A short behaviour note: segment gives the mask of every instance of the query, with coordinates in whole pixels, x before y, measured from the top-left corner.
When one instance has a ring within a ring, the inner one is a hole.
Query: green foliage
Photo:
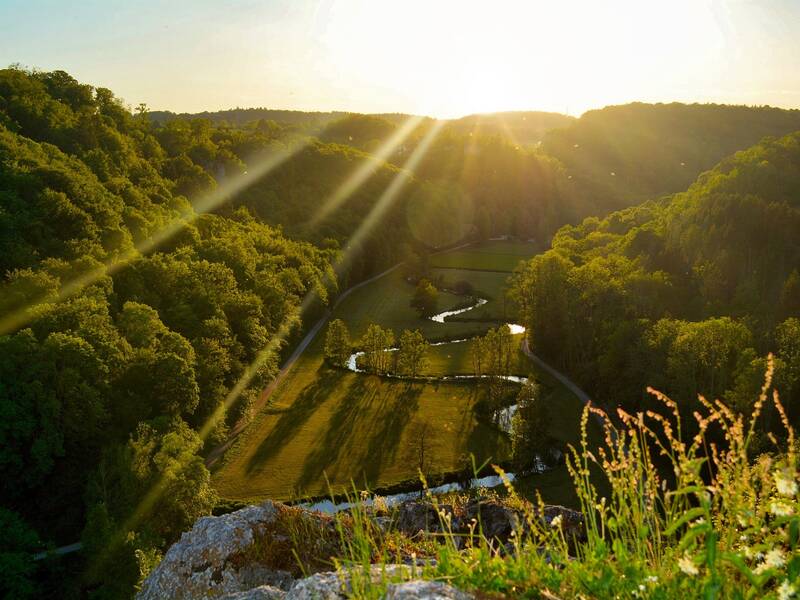
[[[0,581],[0,594],[6,598],[32,598],[37,596],[37,585],[34,579],[36,567],[32,559],[32,552],[39,544],[38,538],[34,531],[21,519],[19,515],[5,508],[0,507],[0,529],[3,533],[0,543],[0,571],[3,575]]]
[[[436,312],[438,301],[438,291],[432,283],[428,280],[423,278],[418,281],[415,291],[410,303],[410,306],[416,310],[422,318],[433,316]]]
[[[800,248],[796,233],[800,224],[800,135],[793,134],[777,140],[769,139],[720,163],[717,168],[702,175],[687,192],[610,215],[605,219],[587,218],[580,226],[562,228],[554,238],[552,250],[535,258],[517,271],[513,294],[521,310],[532,348],[553,363],[563,367],[599,400],[631,407],[646,406],[645,386],[653,385],[681,398],[690,406],[698,393],[714,398],[731,393],[731,403],[748,405],[744,399],[754,385],[735,380],[741,369],[752,372],[755,357],[775,348],[774,327],[792,301],[793,275],[800,262]],[[796,374],[789,369],[780,372],[789,398],[796,388]]]
[[[245,130],[220,129],[201,119],[154,125],[143,108],[136,117],[108,90],[81,84],[64,72],[42,73],[13,68],[0,70],[0,304],[0,340],[0,473],[6,482],[0,500],[50,538],[73,541],[85,526],[93,556],[107,555],[104,577],[88,572],[84,583],[113,598],[131,594],[137,581],[167,542],[213,506],[214,494],[200,453],[204,445],[223,441],[230,425],[246,415],[253,397],[277,371],[279,344],[299,323],[298,309],[304,296],[314,297],[308,311],[319,311],[336,287],[331,261],[336,252],[289,239],[242,208],[198,216],[194,211],[224,179],[243,173],[246,163],[275,147],[286,132],[264,124]]]
[[[549,408],[544,402],[538,384],[528,382],[523,385],[517,395],[516,401],[518,408],[512,420],[511,438],[513,459],[518,469],[525,470],[535,464],[537,455],[545,452],[548,448],[549,439],[548,434],[550,422]]]
[[[385,329],[376,324],[370,324],[367,329],[362,338],[360,344],[364,352],[364,359],[366,370],[373,373],[385,373],[390,371],[392,356],[395,353],[386,352],[385,350],[392,347],[395,341],[395,337],[392,329]]]
[[[400,373],[415,377],[424,369],[426,360],[426,354],[430,345],[419,330],[404,330],[401,335],[399,340],[398,355],[398,367]]]
[[[340,319],[335,319],[329,323],[326,334],[324,354],[326,358],[333,364],[340,367],[345,366],[351,354],[352,348],[349,332],[345,323]]]

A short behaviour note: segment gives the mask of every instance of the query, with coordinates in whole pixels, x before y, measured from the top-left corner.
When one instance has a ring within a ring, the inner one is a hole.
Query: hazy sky
[[[82,81],[110,88],[130,104],[145,102],[152,108],[194,112],[241,106],[370,112],[408,112],[453,117],[472,112],[517,109],[539,109],[579,114],[589,108],[630,101],[706,101],[800,107],[800,0],[747,1],[743,0],[530,0],[526,1],[364,0],[171,0],[163,2],[124,0],[0,0],[0,66],[15,63],[47,70],[64,69]]]

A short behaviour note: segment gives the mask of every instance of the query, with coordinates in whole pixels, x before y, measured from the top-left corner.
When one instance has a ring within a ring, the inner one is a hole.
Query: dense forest
[[[688,191],[603,217],[614,208],[683,188],[723,157],[768,135],[800,129],[798,111],[684,105],[614,107],[576,119],[543,113],[518,113],[445,122],[402,115],[363,115],[242,109],[199,115],[151,114],[143,104],[132,111],[109,90],[81,83],[66,73],[0,69],[0,474],[7,483],[0,494],[2,593],[20,597],[48,594],[46,579],[62,577],[58,596],[125,597],[168,544],[217,502],[202,456],[238,421],[247,419],[260,392],[277,371],[281,350],[344,287],[416,254],[464,241],[509,234],[554,245],[519,272],[515,289],[537,352],[569,370],[604,403],[641,401],[646,383],[688,398],[696,391],[749,403],[763,369],[765,352],[775,350],[784,387],[796,405],[800,388],[800,321],[800,253],[796,233],[800,224],[800,137],[767,140],[702,175]],[[82,539],[85,563],[68,577],[54,559],[32,566],[30,552]]]
[[[638,409],[653,402],[644,390],[648,384],[688,403],[700,393],[709,399],[723,398],[739,410],[748,412],[758,395],[769,351],[776,354],[776,380],[792,420],[800,419],[800,238],[800,133],[770,139],[722,161],[716,168],[703,174],[687,191],[614,213],[604,219],[588,218],[581,225],[564,227],[554,238],[551,250],[525,264],[516,277],[515,294],[522,307],[533,349],[577,378],[601,404]],[[766,430],[779,424],[776,415],[765,412]]]
[[[33,568],[23,552],[37,548],[36,534],[52,543],[69,543],[83,535],[89,563],[103,555],[105,562],[76,583],[109,597],[131,594],[141,564],[216,503],[201,456],[204,447],[222,441],[230,424],[247,415],[249,405],[276,371],[277,354],[260,354],[283,328],[299,324],[300,300],[313,290],[320,303],[335,289],[331,252],[289,238],[240,209],[224,216],[194,213],[190,200],[211,192],[218,185],[211,173],[243,169],[239,156],[258,151],[273,141],[268,133],[249,132],[246,138],[227,131],[211,140],[210,125],[194,121],[191,127],[154,129],[141,115],[135,117],[107,90],[81,84],[63,72],[32,73],[11,69],[0,71],[0,267],[5,275],[0,344],[0,472],[7,483],[0,494],[5,535],[3,553],[6,593],[18,597],[38,592],[24,575]],[[174,223],[181,225],[146,255],[136,249]],[[160,494],[145,497],[157,481]]]
[[[765,136],[780,136],[800,129],[800,110],[709,104],[656,104],[633,103],[588,111],[569,126],[548,131],[542,145],[543,151],[559,160],[565,167],[581,192],[591,195],[595,204],[608,212],[636,204],[648,199],[685,190],[701,172],[710,169],[727,156],[756,144]],[[606,213],[594,212],[594,217]]]

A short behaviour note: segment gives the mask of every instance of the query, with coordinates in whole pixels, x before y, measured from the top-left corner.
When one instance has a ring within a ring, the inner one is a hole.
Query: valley
[[[213,481],[222,499],[252,502],[264,497],[290,500],[345,492],[355,488],[379,489],[418,484],[421,450],[425,456],[423,473],[431,478],[461,470],[472,454],[477,464],[508,461],[510,450],[507,434],[475,409],[487,393],[486,384],[468,379],[411,382],[330,367],[323,359],[321,332],[299,357],[253,421],[212,469]],[[394,330],[419,329],[428,341],[441,342],[429,348],[421,377],[470,376],[469,341],[445,342],[475,337],[515,314],[510,301],[506,300],[506,282],[517,263],[538,251],[533,243],[496,240],[431,256],[431,274],[445,282],[468,281],[475,295],[489,300],[486,304],[441,322],[420,318],[410,306],[413,287],[397,268],[351,293],[333,309],[330,319],[343,319],[356,339],[373,322]],[[517,349],[511,372],[539,380],[547,387],[546,401],[554,410],[549,434],[565,444],[577,442],[582,401]],[[524,480],[524,493],[532,494],[539,486],[538,479],[544,479],[543,495],[554,502],[568,497],[568,477],[561,475],[561,486],[545,486],[559,475],[547,472]],[[439,307],[443,312],[463,303],[462,297],[444,292],[440,294]],[[514,347],[520,347],[522,335],[514,335]]]

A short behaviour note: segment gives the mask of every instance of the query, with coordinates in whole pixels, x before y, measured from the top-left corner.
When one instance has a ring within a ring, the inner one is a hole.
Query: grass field
[[[497,240],[443,254],[437,255],[431,258],[431,267],[512,272],[520,261],[531,257],[540,251],[539,246],[532,242]]]
[[[369,324],[376,323],[394,330],[398,336],[403,329],[419,329],[427,339],[439,339],[469,336],[487,330],[487,324],[475,323],[448,322],[443,324],[420,318],[415,310],[409,306],[415,287],[403,279],[402,273],[398,270],[356,291],[345,299],[337,308],[332,318],[342,318],[347,324],[351,334],[351,338],[355,340],[363,334]],[[462,297],[440,291],[438,310],[443,311],[451,309],[463,301]]]
[[[477,418],[474,407],[486,391],[486,384],[448,382],[416,384],[328,368],[322,358],[324,333],[320,334],[302,355],[266,405],[213,471],[213,482],[222,499],[252,501],[268,498],[283,500],[328,494],[329,488],[342,489],[354,482],[358,487],[383,487],[418,478],[420,446],[424,446],[425,470],[434,474],[460,468],[465,455],[474,454],[478,462],[508,458],[509,439],[492,425]],[[371,322],[392,328],[398,335],[402,329],[420,329],[428,339],[455,339],[485,332],[493,323],[469,322],[436,323],[419,318],[409,305],[413,289],[398,270],[354,292],[338,306],[332,318],[343,318],[356,340]],[[566,442],[577,442],[581,401],[542,374],[533,372],[531,363],[520,353],[519,374],[531,372],[544,383],[547,401],[553,405],[551,435]],[[533,251],[533,245],[510,242],[492,242],[484,246],[437,256],[456,267],[485,263],[494,257],[503,269]],[[448,280],[464,279],[495,300],[486,306],[499,318],[507,273],[460,269],[441,269]],[[469,342],[432,347],[426,372],[433,375],[470,374]],[[523,486],[535,485],[558,502],[569,493],[557,484],[565,480],[563,472],[534,477],[539,483],[521,482]],[[447,311],[464,299],[442,292],[438,309]]]
[[[431,473],[451,471],[462,466],[463,458],[471,453],[479,460],[507,458],[508,442],[499,430],[476,419],[473,408],[484,392],[484,387],[465,384],[410,384],[328,368],[317,357],[304,358],[291,377],[286,380],[267,409],[262,412],[238,440],[214,475],[214,483],[221,496],[227,499],[249,501],[270,498],[284,500],[298,497],[326,495],[329,491],[326,476],[335,492],[350,489],[351,481],[360,486],[381,487],[418,478],[420,446],[424,449],[425,472]]]
[[[476,321],[480,320],[487,321],[509,318],[516,313],[512,302],[506,298],[505,292],[510,274],[505,272],[481,271],[462,269],[449,269],[433,268],[430,275],[434,280],[442,282],[439,287],[452,288],[458,281],[466,281],[472,284],[476,296],[488,299],[488,303],[474,310],[459,316]],[[441,311],[448,309],[440,299]]]

